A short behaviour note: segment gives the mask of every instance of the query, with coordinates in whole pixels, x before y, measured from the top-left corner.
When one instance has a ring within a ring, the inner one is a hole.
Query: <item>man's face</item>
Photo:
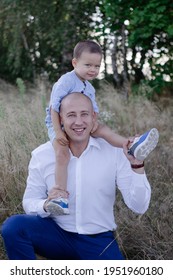
[[[75,72],[80,79],[84,81],[85,80],[92,80],[96,78],[99,73],[101,62],[102,57],[100,54],[96,53],[83,52],[80,57],[79,59],[75,58],[72,60],[72,64],[74,68]]]
[[[87,145],[91,131],[93,126],[93,122],[95,119],[95,113],[94,113],[92,104],[88,97],[87,97],[80,93],[72,93],[65,97],[62,101],[60,112],[61,121],[64,126],[65,131],[67,134],[71,143],[75,144],[75,143]]]

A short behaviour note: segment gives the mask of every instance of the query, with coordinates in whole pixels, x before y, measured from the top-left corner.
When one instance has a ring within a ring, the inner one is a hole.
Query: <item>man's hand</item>
[[[132,137],[130,137],[126,140],[124,141],[123,145],[123,149],[124,153],[129,161],[130,161],[131,164],[140,164],[144,161],[141,161],[137,160],[134,156],[129,154],[128,151],[132,144],[133,144],[135,137],[138,137],[136,136]]]
[[[62,189],[61,190],[59,186],[54,186],[50,191],[48,194],[48,200],[49,200],[60,197],[67,198],[68,198],[69,194],[68,192]]]
[[[143,174],[144,173],[144,169],[143,165],[142,167],[139,165],[143,164],[143,161],[137,160],[134,156],[129,154],[128,151],[132,144],[135,138],[136,137],[130,137],[130,138],[124,141],[123,148],[124,153],[129,161],[131,165],[132,165],[140,166],[140,168],[135,168],[135,169],[131,166],[133,170],[134,171],[139,174]]]

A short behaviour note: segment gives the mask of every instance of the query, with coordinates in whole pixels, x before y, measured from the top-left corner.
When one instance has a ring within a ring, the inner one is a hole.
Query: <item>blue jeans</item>
[[[48,259],[63,260],[109,260],[115,260],[124,259],[120,251],[117,243],[113,236],[113,232],[110,231],[98,234],[90,235],[85,235],[66,231],[61,228],[50,218],[43,218],[31,215],[22,214],[12,216],[3,223],[2,230],[2,235],[9,260],[32,260],[36,259],[36,254],[44,257]]]

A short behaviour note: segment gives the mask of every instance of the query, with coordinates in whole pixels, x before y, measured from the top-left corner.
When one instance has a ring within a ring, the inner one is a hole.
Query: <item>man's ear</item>
[[[97,120],[98,116],[99,115],[95,112],[93,112],[93,121],[95,122]]]
[[[72,65],[75,69],[77,61],[77,60],[78,59],[74,58],[72,60]]]

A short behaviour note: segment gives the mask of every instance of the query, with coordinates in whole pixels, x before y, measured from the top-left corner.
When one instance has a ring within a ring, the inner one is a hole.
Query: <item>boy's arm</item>
[[[68,140],[67,140],[65,132],[63,131],[61,125],[60,120],[59,113],[54,110],[51,107],[51,117],[53,126],[56,136],[56,140],[62,145],[68,145]]]

